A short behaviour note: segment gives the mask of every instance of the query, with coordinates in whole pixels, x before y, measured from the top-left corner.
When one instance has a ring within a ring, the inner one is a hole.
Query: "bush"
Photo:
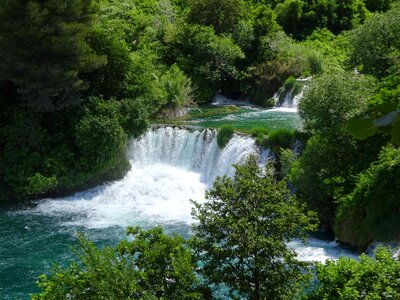
[[[192,104],[192,96],[193,90],[191,80],[181,71],[177,65],[173,65],[170,69],[160,76],[155,76],[155,81],[156,87],[160,91],[156,94],[159,96],[154,103],[160,108],[156,111],[159,115],[163,115],[170,118],[177,114],[179,110]]]
[[[29,195],[35,195],[35,196],[39,195],[44,194],[56,188],[58,183],[57,180],[56,176],[46,177],[39,173],[36,173],[35,175],[28,178],[28,184],[26,188],[26,193]]]
[[[315,300],[320,299],[335,299],[339,300],[352,299],[356,300],[361,299],[400,299],[400,283],[399,279],[400,269],[400,260],[393,257],[393,252],[387,248],[380,247],[375,252],[375,257],[370,257],[364,254],[360,256],[360,260],[358,261],[349,258],[343,257],[338,260],[330,260],[325,264],[318,263],[316,268],[317,278],[317,284],[313,283],[303,299]]]
[[[119,106],[120,120],[121,125],[124,129],[127,134],[135,138],[139,137],[149,126],[148,117],[148,113],[143,102],[144,101],[137,100],[125,99],[121,101]]]
[[[400,150],[392,146],[388,146],[383,149],[379,155],[379,160],[371,164],[370,167],[359,175],[353,192],[345,197],[341,199],[338,211],[336,226],[336,232],[338,239],[361,249],[365,249],[372,240],[385,241],[398,240],[400,229],[400,213],[398,209],[400,192]]]
[[[285,91],[291,91],[294,87],[296,83],[296,78],[292,76],[289,77],[285,80],[284,85]]]
[[[267,138],[263,140],[263,146],[266,148],[278,149],[281,148],[290,148],[292,147],[295,140],[295,132],[291,130],[285,129],[278,129],[280,130],[273,131],[269,134]]]
[[[38,284],[43,291],[39,294],[33,295],[33,299],[37,300],[44,299],[171,299],[181,299],[185,300],[200,299],[200,294],[194,289],[197,282],[194,272],[194,264],[190,250],[185,246],[183,238],[175,235],[171,237],[165,235],[161,227],[157,227],[146,231],[138,227],[128,229],[128,233],[133,236],[132,241],[122,241],[115,247],[106,247],[100,250],[91,242],[80,236],[80,248],[77,252],[80,262],[74,262],[67,268],[55,267],[51,275],[41,275]]]
[[[217,141],[218,146],[222,149],[223,148],[228,144],[234,133],[234,129],[232,126],[228,125],[224,125],[218,130]]]
[[[94,163],[100,165],[106,164],[114,159],[117,154],[124,148],[127,140],[127,136],[117,120],[102,116],[88,115],[83,118],[76,127],[76,143],[79,148],[79,152],[86,158],[86,162],[90,165]]]
[[[269,108],[273,108],[276,104],[275,98],[271,97],[267,99],[264,101],[265,102],[261,104],[264,108],[269,109]]]
[[[259,126],[255,127],[253,127],[250,132],[253,138],[254,136],[256,143],[256,144],[260,146],[262,145],[262,141],[268,133],[268,132],[267,128]]]
[[[290,171],[294,164],[295,164],[297,157],[296,153],[293,150],[289,149],[282,149],[279,156],[280,170],[280,174],[279,174],[281,178],[284,178],[290,174]]]

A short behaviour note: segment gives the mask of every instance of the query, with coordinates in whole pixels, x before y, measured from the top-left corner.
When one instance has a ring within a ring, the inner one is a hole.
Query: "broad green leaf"
[[[376,133],[377,129],[374,125],[374,120],[371,118],[367,117],[363,117],[361,118],[355,118],[348,121],[346,125],[346,128],[355,138],[360,139],[364,139],[373,135]]]

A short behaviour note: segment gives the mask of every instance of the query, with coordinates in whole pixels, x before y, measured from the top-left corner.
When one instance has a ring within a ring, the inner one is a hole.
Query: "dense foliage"
[[[354,190],[348,195],[340,200],[340,205],[337,220],[336,231],[342,240],[346,242],[356,242],[357,244],[366,247],[372,240],[384,240],[388,241],[398,239],[400,230],[400,216],[398,208],[399,183],[400,151],[392,146],[388,146],[383,148],[379,155],[379,159],[371,164],[370,167],[358,175],[356,184]]]
[[[389,249],[380,247],[375,252],[375,257],[370,257],[364,254],[360,256],[359,261],[352,259],[343,257],[336,261],[334,260],[329,261],[325,264],[317,264],[316,269],[318,284],[314,284],[307,293],[304,299],[336,299],[340,300],[349,299],[398,299],[400,296],[400,283],[398,279],[400,275],[400,260],[397,258],[393,258],[394,253]]]
[[[0,28],[0,77],[16,85],[20,94],[29,106],[41,111],[48,111],[68,105],[72,101],[78,101],[77,93],[86,88],[88,83],[81,79],[82,74],[89,72],[105,64],[107,57],[97,55],[94,49],[90,47],[87,38],[93,25],[98,8],[92,0],[82,0],[66,2],[61,5],[56,1],[49,1],[2,1],[0,8],[0,17],[2,21]]]
[[[184,112],[189,105],[210,101],[217,92],[236,98],[248,98],[261,105],[272,106],[271,97],[286,80],[286,88],[299,76],[319,75],[326,71],[345,68],[349,61],[360,66],[360,70],[382,77],[388,75],[387,69],[395,64],[398,48],[396,35],[398,6],[389,9],[392,1],[324,1],[288,0],[284,1],[216,0],[191,0],[187,2],[166,0],[117,0],[79,0],[61,4],[54,0],[28,1],[1,1],[0,48],[0,108],[1,114],[0,129],[3,142],[0,146],[1,171],[0,199],[10,201],[27,199],[79,189],[106,178],[121,176],[128,167],[122,153],[127,137],[140,135],[146,127],[148,118],[157,117],[171,118]],[[367,19],[366,23],[349,35],[344,32],[363,23]],[[97,143],[106,152],[101,155],[95,153]],[[93,99],[98,99],[100,109],[93,109]],[[368,19],[368,10],[380,12]],[[385,42],[372,44],[378,38]],[[88,132],[94,133],[86,139]],[[349,51],[352,59],[347,59]]]
[[[234,128],[233,127],[228,125],[223,125],[218,131],[217,139],[217,143],[220,148],[224,148],[229,142],[233,136],[234,132]]]
[[[397,148],[388,142],[398,145],[400,140],[399,97],[398,87],[399,79],[399,30],[395,29],[400,25],[399,13],[400,7],[397,3],[386,12],[376,14],[363,24],[348,34],[348,45],[345,54],[347,61],[338,70],[337,65],[314,80],[306,91],[300,106],[300,114],[305,123],[305,129],[311,136],[302,155],[291,166],[290,179],[297,189],[297,195],[318,212],[324,228],[333,230],[338,239],[360,249],[365,249],[373,240],[386,241],[399,239],[399,231],[397,211],[399,207],[396,168],[399,155]]]

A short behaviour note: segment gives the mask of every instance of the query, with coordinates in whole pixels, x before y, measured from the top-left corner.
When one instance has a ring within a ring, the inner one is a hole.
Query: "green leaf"
[[[364,139],[373,135],[376,133],[377,129],[374,125],[374,121],[372,118],[366,117],[361,117],[359,118],[355,118],[348,121],[346,125],[346,128],[355,138],[360,139]]]

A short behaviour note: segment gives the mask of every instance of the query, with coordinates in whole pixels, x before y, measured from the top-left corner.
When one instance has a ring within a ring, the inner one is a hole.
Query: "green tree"
[[[304,2],[300,0],[285,0],[284,2],[280,3],[276,6],[275,11],[277,15],[278,22],[283,26],[286,32],[292,33],[298,31],[297,26],[298,26],[303,13],[302,8]]]
[[[16,84],[28,104],[40,110],[51,110],[68,105],[71,100],[77,100],[77,93],[87,88],[87,83],[83,81],[81,75],[105,64],[105,57],[99,57],[86,41],[87,36],[90,32],[97,8],[93,0],[58,1],[54,0],[41,1],[5,0],[0,3],[0,54],[2,58],[0,62],[1,77]]]
[[[190,0],[188,3],[189,12],[188,17],[189,21],[195,23],[203,25],[212,26],[215,30],[217,34],[225,32],[230,32],[234,27],[246,14],[246,8],[244,0]]]
[[[161,226],[146,231],[138,227],[128,229],[128,233],[134,237],[132,241],[122,241],[115,247],[106,247],[100,250],[91,242],[80,236],[79,262],[74,262],[67,268],[56,267],[51,275],[41,275],[38,285],[43,291],[39,294],[33,295],[33,299],[105,299],[163,299],[169,300],[182,299],[200,299],[200,294],[194,290],[197,282],[194,272],[194,265],[191,252],[184,244],[183,238],[176,236],[170,237],[164,234]]]
[[[307,143],[303,154],[294,166],[291,179],[298,189],[297,194],[309,204],[312,209],[318,211],[321,223],[330,229],[333,224],[336,212],[337,202],[341,197],[351,192],[354,187],[355,181],[354,176],[368,167],[371,162],[375,160],[383,143],[381,139],[368,140],[361,142],[357,141],[349,135],[345,129],[347,121],[355,116],[366,111],[368,104],[368,98],[373,95],[375,82],[372,78],[348,73],[338,73],[334,75],[327,73],[312,82],[305,94],[299,108],[300,114],[304,121],[306,130],[314,135]]]
[[[173,42],[175,48],[180,50],[177,59],[181,68],[185,73],[190,75],[194,84],[197,88],[195,95],[197,101],[209,101],[218,89],[223,89],[226,84],[233,82],[241,77],[238,67],[238,62],[245,58],[244,54],[238,45],[229,37],[217,35],[211,27],[196,25],[187,25],[180,28]]]
[[[233,179],[226,176],[217,178],[212,189],[206,192],[206,200],[204,204],[194,203],[193,217],[200,222],[194,226],[194,237],[192,242],[196,255],[201,262],[200,271],[207,283],[228,285],[230,296],[235,299],[243,298],[254,299],[290,299],[298,284],[303,277],[303,264],[296,260],[296,253],[287,246],[287,242],[295,238],[304,238],[307,230],[315,229],[315,215],[310,212],[305,212],[304,207],[291,195],[284,182],[276,182],[271,169],[260,169],[257,164],[256,158],[252,157],[243,166],[235,165],[236,172]]]
[[[385,13],[377,13],[371,18],[353,32],[352,43],[351,62],[360,68],[363,73],[371,74],[379,78],[383,78],[389,75],[392,71],[391,67],[399,63],[400,41],[400,3],[395,3],[390,10]]]
[[[370,257],[364,254],[360,256],[360,261],[343,257],[338,260],[330,260],[323,264],[317,264],[316,270],[317,276],[317,284],[313,284],[304,299],[315,300],[323,299],[330,300],[341,300],[350,299],[354,300],[365,299],[400,299],[400,283],[398,279],[400,278],[400,260],[393,257],[394,252],[387,248],[380,247],[375,252],[375,257]]]
[[[382,149],[376,162],[372,163],[369,168],[357,176],[357,181],[354,190],[348,195],[340,199],[340,204],[336,224],[336,228],[337,238],[341,241],[349,243],[363,250],[374,240],[381,241],[390,241],[399,239],[400,225],[400,214],[398,209],[400,190],[400,150],[390,145]]]
[[[387,11],[390,7],[392,3],[396,1],[397,0],[364,0],[367,9],[372,12],[380,12]]]
[[[330,135],[336,133],[341,134],[345,131],[344,127],[347,121],[353,117],[367,110],[368,100],[373,94],[376,82],[373,78],[366,76],[361,76],[350,73],[340,72],[336,74],[327,74],[315,80],[306,92],[304,98],[301,102],[299,108],[299,112],[305,123],[307,129],[311,131]]]

